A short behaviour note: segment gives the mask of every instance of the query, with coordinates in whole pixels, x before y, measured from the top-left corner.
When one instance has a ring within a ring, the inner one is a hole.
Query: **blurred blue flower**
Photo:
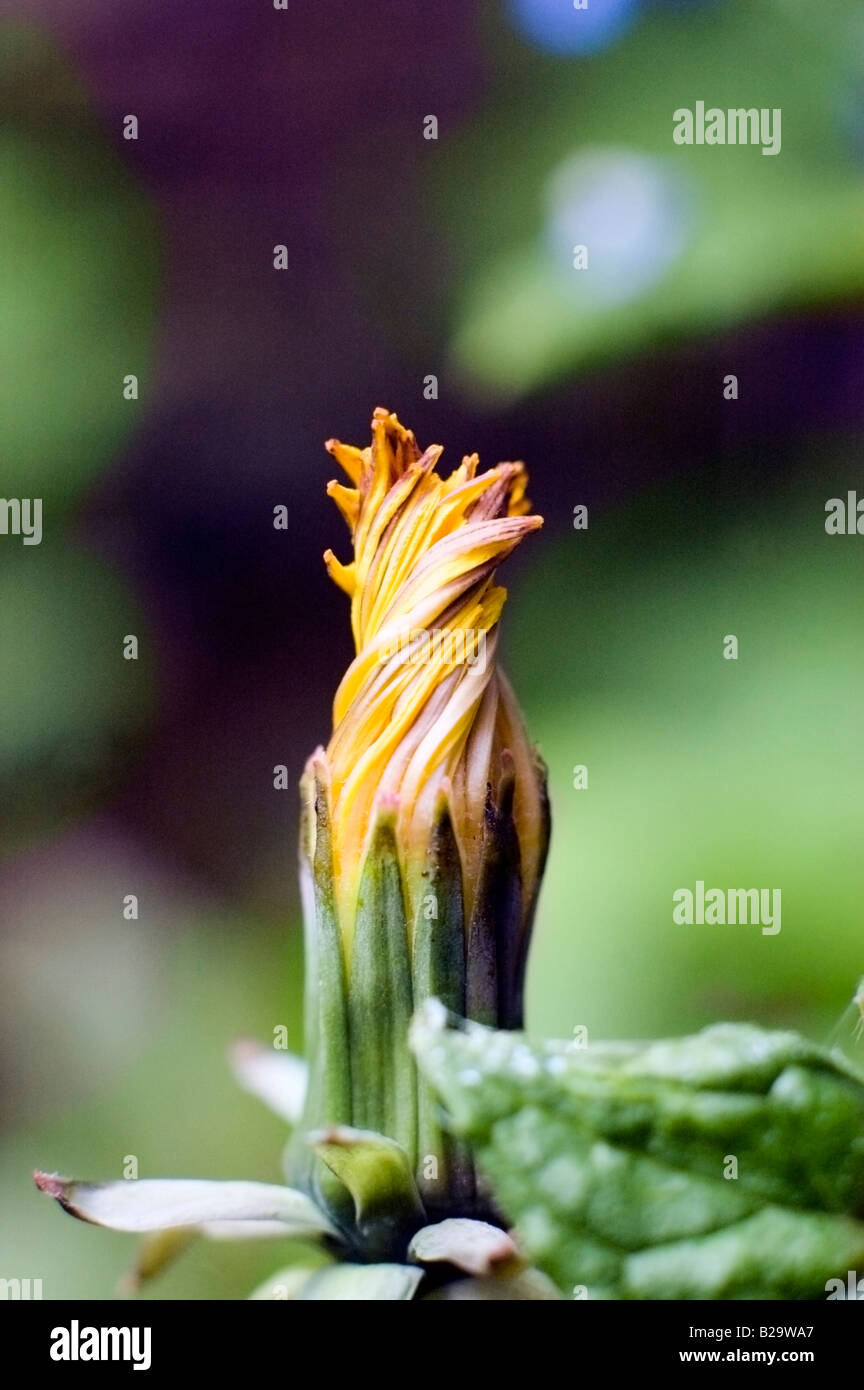
[[[859,163],[864,161],[864,83],[858,82],[851,81],[840,87],[836,96],[836,107],[839,126],[844,143]]]
[[[640,0],[587,0],[588,9],[575,9],[574,0],[509,0],[509,8],[515,27],[527,38],[544,50],[561,54],[588,54],[610,46],[633,24],[640,10]]]
[[[597,303],[615,304],[627,301],[654,285],[681,254],[691,236],[693,200],[686,180],[659,159],[624,150],[595,150],[578,153],[557,167],[547,184],[546,240],[557,262],[573,279],[574,288]],[[573,270],[574,246],[583,245],[588,249],[588,269],[579,273]]]
[[[864,158],[864,14],[859,14],[849,29],[845,65],[838,81],[834,99],[834,108],[843,143],[860,163]]]

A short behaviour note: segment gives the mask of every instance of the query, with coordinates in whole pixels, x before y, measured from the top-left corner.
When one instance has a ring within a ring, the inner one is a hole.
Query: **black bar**
[[[301,1374],[310,1361],[326,1373],[352,1367],[365,1376],[386,1370],[387,1379],[417,1374],[406,1330],[431,1327],[410,1310],[373,1314],[367,1304],[353,1314],[344,1306],[313,1309],[289,1303],[103,1302],[7,1302],[3,1346],[15,1348],[22,1370],[92,1377],[101,1370],[133,1374],[134,1357],[142,1364],[138,1375],[210,1371],[224,1378],[236,1373],[253,1385],[261,1373]],[[446,1381],[457,1344],[458,1379],[464,1381],[472,1352],[488,1373],[490,1360],[518,1346],[531,1379],[549,1365],[556,1337],[574,1377],[594,1365],[594,1376],[676,1368],[697,1372],[705,1366],[760,1368],[765,1371],[801,1366],[820,1375],[858,1364],[864,1329],[859,1317],[830,1302],[773,1302],[673,1303],[572,1301],[572,1305],[497,1323],[494,1314],[468,1313],[469,1321],[434,1323],[435,1331],[461,1333],[459,1343],[441,1343],[437,1374]],[[127,1329],[105,1339],[106,1360],[81,1359],[82,1348],[103,1350],[101,1329]],[[78,1350],[79,1360],[53,1359],[54,1352]],[[110,1359],[114,1347],[128,1359]]]

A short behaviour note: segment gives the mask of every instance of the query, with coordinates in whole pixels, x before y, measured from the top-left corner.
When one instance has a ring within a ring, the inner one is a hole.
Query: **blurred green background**
[[[4,1126],[0,1151],[0,1276],[42,1278],[46,1297],[112,1298],[135,1242],[66,1220],[31,1187],[33,1167],[109,1179],[135,1154],[141,1175],[278,1178],[283,1126],[235,1088],[224,1059],[231,1038],[285,1027],[300,1047],[302,960],[295,879],[296,797],[272,788],[276,764],[298,777],[306,754],[328,736],[331,695],[350,654],[346,604],[324,576],[321,551],[347,552],[342,523],[324,496],[326,436],[365,442],[371,408],[386,403],[454,466],[463,452],[526,459],[544,526],[505,575],[504,662],[549,768],[555,828],[529,973],[529,1029],[562,1037],[583,1023],[593,1038],[679,1033],[725,1017],[797,1029],[856,1048],[846,1007],[863,969],[861,537],[825,535],[825,501],[864,486],[864,25],[858,4],[595,1],[585,13],[560,0],[444,0],[429,14],[392,0],[297,0],[290,12],[132,0],[120,21],[109,0],[13,4],[0,47],[0,291],[5,306],[0,416],[3,495],[44,498],[43,544],[0,535],[0,791]],[[142,1297],[241,1298],[289,1253],[268,1244],[195,1246]],[[698,102],[783,109],[783,151],[673,146],[672,111]],[[721,887],[780,887],[783,928],[674,926],[671,894],[700,880]],[[573,272],[573,244],[589,243],[591,271]],[[288,506],[289,531],[272,529],[273,506]],[[273,271],[273,245],[288,246],[288,271]],[[739,637],[739,660],[722,659],[727,633]],[[723,400],[726,374],[738,375],[739,400]],[[575,505],[589,506],[588,530],[573,530]],[[122,659],[127,634],[139,637],[139,660]],[[123,898],[138,895],[139,919],[124,920]],[[139,117],[138,140],[123,140],[127,114]],[[573,788],[574,766],[588,766],[588,789]],[[422,138],[427,114],[438,118],[438,140]]]

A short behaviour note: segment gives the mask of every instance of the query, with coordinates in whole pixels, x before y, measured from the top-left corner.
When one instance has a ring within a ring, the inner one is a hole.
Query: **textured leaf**
[[[565,1043],[530,1044],[524,1037],[471,1025],[453,1026],[434,1000],[417,1017],[411,1036],[421,1068],[439,1091],[460,1132],[470,1138],[503,1206],[535,1260],[568,1292],[583,1285],[591,1298],[811,1298],[824,1296],[825,1281],[864,1261],[864,1151],[864,1084],[849,1066],[796,1035],[723,1024],[692,1037],[657,1043],[577,1049]]]

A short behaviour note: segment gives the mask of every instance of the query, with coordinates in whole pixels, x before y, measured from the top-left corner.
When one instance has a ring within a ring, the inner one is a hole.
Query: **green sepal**
[[[317,1266],[294,1264],[279,1270],[258,1285],[248,1297],[249,1301],[292,1301],[300,1297],[302,1290],[319,1270]]]
[[[272,1276],[256,1289],[250,1297],[255,1300],[324,1301],[407,1301],[413,1299],[423,1276],[421,1271],[409,1265],[383,1263],[363,1265],[344,1263],[314,1269],[291,1266]]]
[[[437,808],[424,868],[416,885],[417,902],[413,930],[414,991],[418,1002],[431,997],[440,999],[446,1008],[457,1014],[464,1014],[466,989],[465,972],[465,927],[461,859],[446,801],[443,797]]]
[[[462,864],[446,798],[442,796],[437,807],[425,864],[414,885],[415,912],[412,939],[414,1001],[417,1005],[429,997],[439,998],[453,1013],[464,1014],[466,1006],[465,968],[466,942]],[[467,1149],[442,1126],[440,1103],[424,1078],[418,1077],[417,1100],[418,1112],[417,1181],[429,1210],[474,1209],[475,1187],[473,1164]]]
[[[551,807],[548,791],[548,772],[545,762],[535,748],[532,754],[539,797],[539,822],[536,833],[540,850],[533,887],[529,894],[525,894],[523,882],[523,914],[513,967],[510,1017],[515,1021],[499,1025],[521,1029],[524,1023],[524,995],[527,964],[535,914],[548,856],[551,834]]]
[[[355,1226],[361,1249],[368,1258],[377,1259],[403,1252],[408,1239],[425,1221],[425,1213],[407,1154],[401,1146],[384,1135],[342,1126],[320,1131],[306,1136],[318,1155],[350,1192],[355,1208]]]
[[[413,1168],[417,1159],[417,1118],[416,1069],[405,1042],[413,1005],[413,997],[405,902],[395,837],[395,810],[385,805],[377,813],[359,883],[348,994],[348,1010],[351,1050],[351,1123],[357,1128],[385,1133],[403,1147]]]
[[[348,1035],[346,971],[335,898],[330,815],[329,776],[325,759],[318,753],[310,761],[301,783],[302,810],[301,819],[300,872],[306,961],[305,974],[305,1031],[309,1080],[300,1131],[346,1122],[351,1117],[351,1082]],[[289,1146],[287,1168],[292,1180],[304,1185],[341,1225],[351,1216],[344,1187],[319,1163],[299,1132]]]
[[[196,1228],[172,1227],[152,1232],[143,1236],[139,1244],[132,1267],[119,1281],[119,1292],[126,1294],[135,1293],[146,1283],[159,1274],[177,1259],[188,1247],[197,1236]]]
[[[423,1227],[414,1234],[408,1249],[408,1259],[424,1265],[448,1264],[468,1274],[480,1278],[505,1269],[514,1272],[524,1264],[510,1235],[505,1231],[487,1222],[464,1218],[447,1218],[437,1223]]]
[[[480,874],[467,933],[467,963],[466,1013],[468,1018],[492,1026],[519,1027],[522,1020],[522,1000],[519,985],[522,969],[522,893],[520,848],[513,812],[515,789],[515,772],[511,757],[502,757],[503,768],[498,787],[488,786],[484,812]]]
[[[352,1264],[344,1263],[330,1266],[313,1275],[300,1289],[294,1297],[300,1301],[410,1301],[414,1298],[424,1273],[415,1266],[393,1263]]]

